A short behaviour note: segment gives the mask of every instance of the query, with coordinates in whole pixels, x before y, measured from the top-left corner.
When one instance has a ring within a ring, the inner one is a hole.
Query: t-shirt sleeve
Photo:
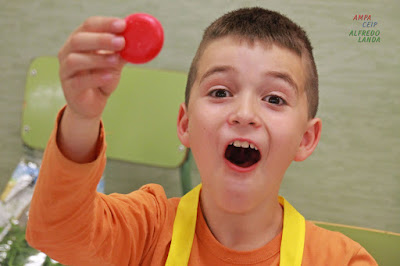
[[[30,245],[44,252],[54,259],[68,265],[118,265],[139,264],[142,257],[146,255],[147,250],[155,243],[165,218],[167,199],[164,191],[160,185],[149,185],[127,195],[113,194],[108,196],[95,191],[106,164],[104,131],[102,126],[99,141],[97,158],[92,162],[84,164],[75,163],[63,156],[56,143],[57,125],[62,114],[62,110],[58,117],[56,125],[51,135],[45,151],[39,176],[35,189],[30,208],[26,236]]]
[[[361,247],[360,247],[359,251],[352,257],[349,263],[350,266],[374,266],[378,265],[374,258],[369,254],[365,248]]]

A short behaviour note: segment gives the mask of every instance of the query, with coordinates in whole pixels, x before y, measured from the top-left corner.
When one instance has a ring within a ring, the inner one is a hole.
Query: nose
[[[238,100],[236,100],[233,109],[228,118],[228,123],[231,125],[236,125],[245,126],[249,125],[255,127],[260,126],[261,122],[257,108],[257,102],[249,96],[244,96],[242,97],[238,96]]]

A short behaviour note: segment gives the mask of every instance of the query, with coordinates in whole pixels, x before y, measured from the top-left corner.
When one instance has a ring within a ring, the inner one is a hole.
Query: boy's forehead
[[[263,58],[264,53],[268,53],[270,58],[275,59],[270,61],[262,61],[265,68],[265,73],[282,79],[288,83],[297,91],[304,91],[306,62],[303,58],[293,51],[275,44],[269,42],[257,40],[253,41],[241,39],[236,37],[229,36],[213,40],[208,42],[200,55],[197,68],[196,79],[196,83],[215,72],[219,72],[235,70],[235,64],[231,62],[236,62],[238,66],[243,60],[252,63],[252,61],[247,60],[239,53],[240,47],[245,47],[255,51],[256,58],[254,64],[259,64],[258,57]]]

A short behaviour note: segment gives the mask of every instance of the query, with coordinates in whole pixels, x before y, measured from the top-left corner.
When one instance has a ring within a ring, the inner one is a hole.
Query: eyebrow
[[[200,84],[208,77],[215,74],[220,73],[230,72],[231,71],[236,72],[234,68],[230,66],[224,65],[220,66],[217,66],[213,67],[204,73],[201,77],[199,83]]]
[[[268,71],[264,74],[267,76],[283,80],[285,82],[291,87],[295,90],[296,94],[298,94],[299,90],[299,89],[296,83],[290,74],[284,72],[274,71]],[[215,74],[220,73],[229,72],[231,71],[236,72],[236,70],[232,67],[228,65],[220,65],[222,66],[217,66],[213,67],[207,71],[201,76],[200,80],[200,84],[208,77]]]
[[[273,71],[269,71],[265,74],[268,76],[272,76],[271,77],[280,79],[287,83],[295,90],[296,94],[298,94],[299,90],[299,89],[296,83],[293,79],[290,74],[283,72]]]

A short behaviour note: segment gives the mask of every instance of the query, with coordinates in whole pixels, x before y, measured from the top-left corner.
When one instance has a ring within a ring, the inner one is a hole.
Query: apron
[[[188,265],[190,255],[196,227],[197,212],[200,193],[201,188],[201,184],[200,184],[182,197],[178,205],[177,211],[173,226],[172,238],[169,253],[165,266],[184,266]],[[283,197],[279,197],[279,202],[283,207],[284,212],[282,237],[280,249],[280,266],[295,265],[301,265],[303,253],[305,236],[305,218],[287,201]]]

